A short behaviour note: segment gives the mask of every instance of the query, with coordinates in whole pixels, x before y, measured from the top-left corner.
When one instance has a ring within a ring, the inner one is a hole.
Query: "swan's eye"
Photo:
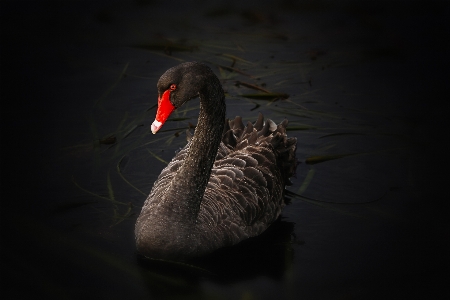
[[[176,88],[177,87],[176,84],[171,84],[169,88],[171,91],[174,91]]]

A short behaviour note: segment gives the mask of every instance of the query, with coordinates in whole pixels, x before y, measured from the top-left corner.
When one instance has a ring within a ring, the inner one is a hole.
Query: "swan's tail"
[[[268,119],[264,122],[264,116],[260,113],[257,120],[253,125],[250,121],[245,127],[240,116],[232,120],[227,121],[225,125],[222,141],[227,147],[237,150],[242,149],[250,145],[254,145],[266,148],[267,147],[272,149],[277,158],[277,162],[286,185],[291,185],[290,177],[295,177],[296,169],[298,162],[296,158],[296,150],[297,140],[295,137],[287,138],[286,129],[288,122],[287,118],[277,126],[272,120]]]

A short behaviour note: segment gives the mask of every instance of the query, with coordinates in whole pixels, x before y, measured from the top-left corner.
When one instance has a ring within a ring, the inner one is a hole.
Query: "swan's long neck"
[[[180,213],[187,214],[192,221],[196,220],[205,189],[210,177],[211,169],[215,159],[222,136],[225,120],[226,109],[223,90],[218,79],[214,76],[209,84],[200,93],[200,112],[197,126],[193,137],[190,142],[188,154],[180,170],[171,183],[171,192],[176,195],[178,199],[173,199],[179,204]]]

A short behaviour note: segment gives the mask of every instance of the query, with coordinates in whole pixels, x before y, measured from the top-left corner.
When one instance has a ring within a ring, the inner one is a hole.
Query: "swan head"
[[[173,111],[178,108],[186,102],[194,98],[198,97],[207,84],[209,78],[216,78],[214,74],[208,66],[197,62],[186,62],[171,68],[164,73],[160,78],[157,84],[158,94],[158,107],[156,117],[151,126],[152,133],[155,134],[163,125]]]

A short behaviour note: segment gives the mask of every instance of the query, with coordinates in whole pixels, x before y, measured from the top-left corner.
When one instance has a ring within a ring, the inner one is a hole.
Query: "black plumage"
[[[196,96],[200,96],[200,116],[195,132],[185,147],[179,151],[157,179],[149,196],[145,202],[135,228],[137,248],[140,253],[149,257],[181,260],[210,253],[219,248],[236,244],[243,240],[260,234],[278,218],[284,205],[284,187],[290,184],[289,178],[294,174],[296,165],[296,138],[287,138],[286,133],[287,119],[278,125],[260,115],[254,125],[249,122],[245,127],[240,116],[231,121],[225,120],[225,105],[224,94],[219,81],[210,68],[200,63],[193,62],[182,64],[166,71],[157,84],[160,96],[171,84],[176,84],[177,88],[170,96],[170,101],[176,108]]]

